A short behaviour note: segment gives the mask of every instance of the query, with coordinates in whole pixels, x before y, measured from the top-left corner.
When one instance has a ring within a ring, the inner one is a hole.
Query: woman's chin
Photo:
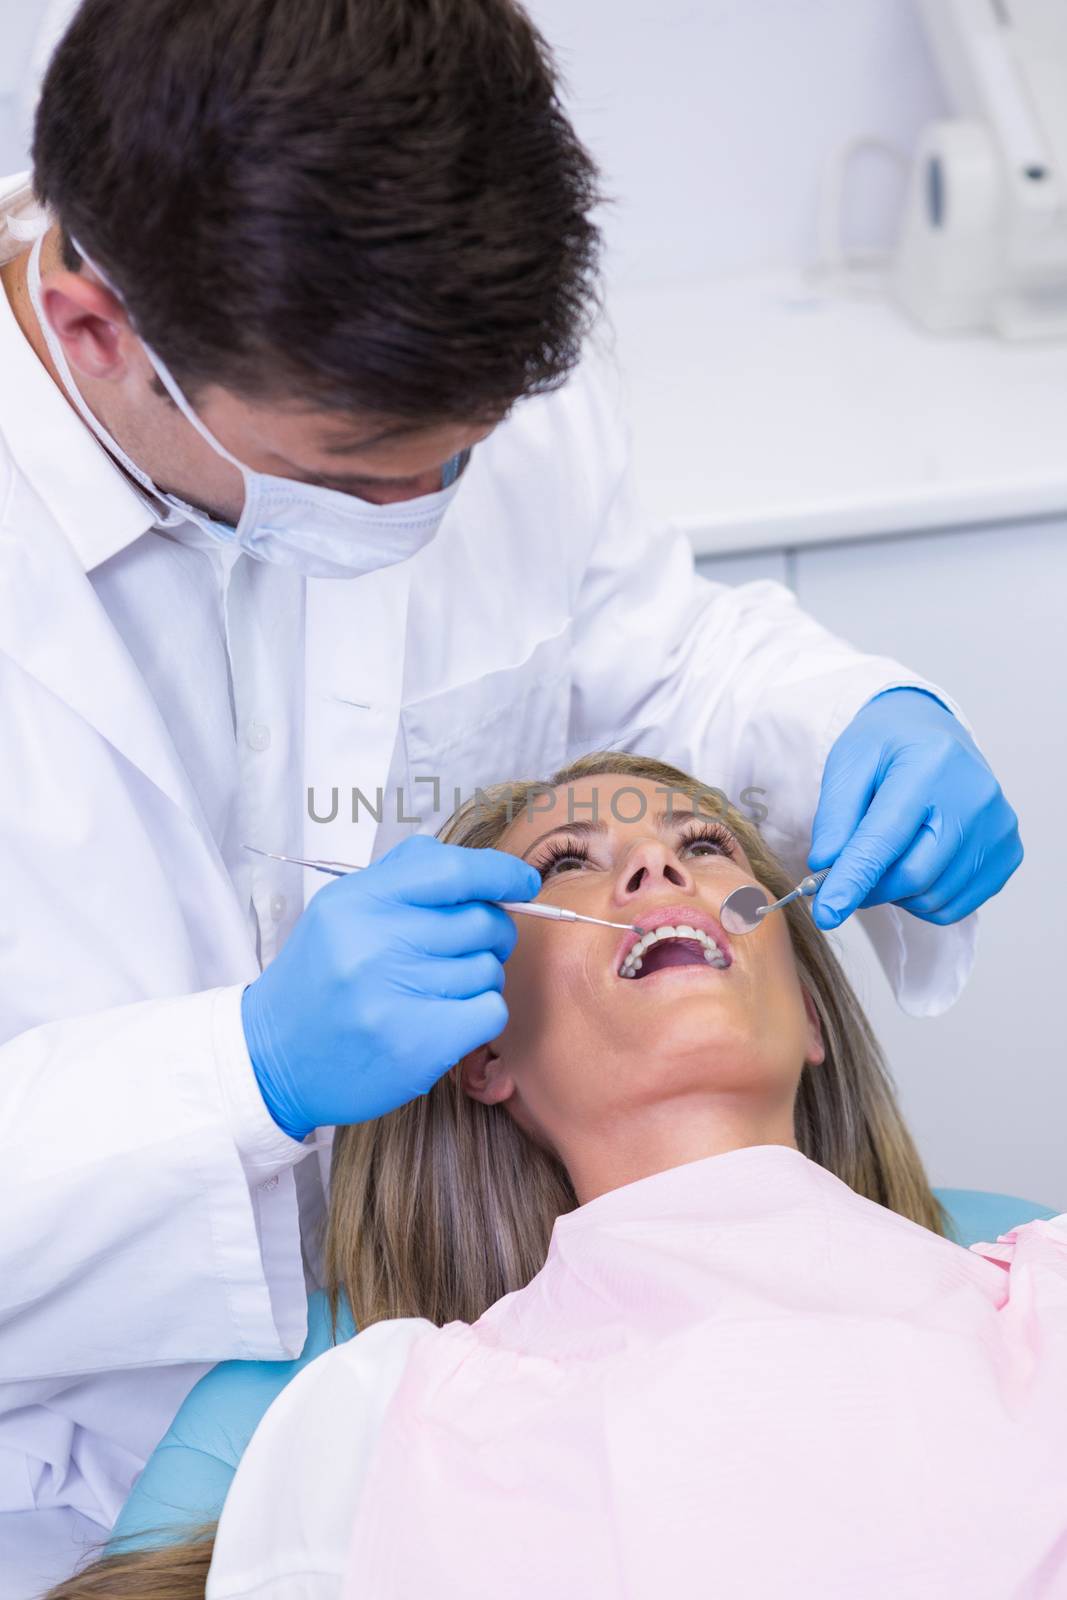
[[[621,980],[611,1008],[611,1030],[626,1048],[658,1056],[678,1048],[716,1051],[727,1046],[744,1056],[759,1028],[740,987],[731,987],[728,974],[708,966],[707,975],[695,967],[668,968],[644,978]]]

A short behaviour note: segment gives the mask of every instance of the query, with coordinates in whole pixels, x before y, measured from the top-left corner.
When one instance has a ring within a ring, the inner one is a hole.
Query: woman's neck
[[[598,1125],[594,1133],[583,1130],[568,1147],[559,1151],[581,1206],[606,1192],[678,1166],[747,1146],[777,1144],[796,1149],[793,1096],[784,1102],[754,1103],[751,1096],[717,1095],[711,1098],[686,1096],[627,1112],[625,1116]]]

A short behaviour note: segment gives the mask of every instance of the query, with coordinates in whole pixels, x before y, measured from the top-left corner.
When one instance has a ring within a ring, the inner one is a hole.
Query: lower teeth
[[[715,950],[705,947],[704,952],[704,961],[721,970],[725,969],[726,964],[717,948]],[[636,978],[641,970],[643,963],[635,966],[624,966],[621,972],[622,976],[628,978]]]

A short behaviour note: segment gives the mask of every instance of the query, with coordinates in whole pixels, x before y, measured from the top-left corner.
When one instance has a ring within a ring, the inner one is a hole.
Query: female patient
[[[755,878],[777,897],[789,884],[752,827],[676,770],[638,757],[589,757],[553,778],[553,791],[510,785],[453,817],[445,838],[522,853],[542,870],[545,900],[656,934],[640,941],[602,927],[523,920],[507,972],[508,1027],[419,1099],[375,1123],[341,1130],[335,1142],[327,1257],[334,1310],[364,1331],[310,1362],[271,1405],[239,1464],[217,1530],[158,1550],[116,1554],[51,1592],[55,1600],[97,1596],[224,1600],[426,1600],[687,1596],[1019,1600],[1067,1593],[1067,1219],[1031,1223],[969,1252],[949,1240],[866,1024],[828,946],[802,904],[770,917],[750,936],[728,939],[717,918],[725,895]]]

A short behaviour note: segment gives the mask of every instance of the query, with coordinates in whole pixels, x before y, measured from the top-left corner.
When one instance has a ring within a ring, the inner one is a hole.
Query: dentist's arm
[[[307,1153],[301,1141],[315,1126],[366,1120],[422,1094],[462,1055],[499,1034],[506,1022],[502,965],[517,938],[512,918],[488,901],[529,899],[541,886],[535,869],[502,851],[464,849],[417,835],[359,874],[328,884],[315,895],[277,957],[255,982],[167,999],[150,1000],[33,1028],[0,1047],[0,1206],[10,1225],[0,1231],[0,1383],[231,1357],[268,1360],[295,1356],[306,1335],[306,1300],[291,1163]],[[279,1200],[284,1204],[270,1271],[261,1254],[255,1209]],[[255,1152],[238,1150],[236,1125],[257,1130],[265,1195],[248,1185]]]
[[[240,1013],[242,984],[146,1000],[38,1025],[0,1045],[0,1322],[0,1385],[52,1383],[94,1372],[238,1357],[273,1358],[296,1354],[305,1336],[306,1301],[292,1165],[309,1151],[277,1129],[263,1105],[245,1046]],[[17,1388],[0,1396],[0,1412],[33,1402],[37,1387],[21,1396]]]

